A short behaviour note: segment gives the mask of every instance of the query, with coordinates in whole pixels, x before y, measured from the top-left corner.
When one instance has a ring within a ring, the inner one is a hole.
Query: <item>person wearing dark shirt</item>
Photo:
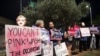
[[[50,30],[49,28],[50,36],[51,41],[53,41],[53,49],[54,47],[55,45],[56,47],[56,45],[61,43],[62,38],[60,37],[62,37],[61,34],[60,30],[59,30],[54,27],[54,23],[51,21],[50,23],[49,21],[49,26]],[[53,56],[56,56],[55,52],[54,48],[53,50]]]
[[[58,44],[60,44],[60,43],[62,39],[62,35],[59,29],[57,29],[54,27],[54,23],[53,22],[49,22],[49,27],[50,27],[49,31],[50,33],[50,37],[51,41],[53,41],[54,46]]]
[[[85,37],[81,36],[79,46],[79,52],[86,51],[87,49],[87,37]],[[80,27],[84,28],[85,27],[85,23],[83,21],[81,24],[82,26]]]
[[[69,26],[68,26],[65,31],[64,34],[64,42],[66,43],[68,50],[70,56],[72,51],[72,49],[71,51],[72,47],[73,37],[70,33],[72,31],[71,28],[73,27]]]

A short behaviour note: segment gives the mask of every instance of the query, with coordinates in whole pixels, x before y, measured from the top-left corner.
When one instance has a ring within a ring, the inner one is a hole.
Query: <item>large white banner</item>
[[[64,41],[63,43],[62,43],[59,45],[57,45],[54,47],[55,49],[56,56],[64,56],[68,55],[68,50],[66,45]]]
[[[5,25],[5,34],[6,48],[6,55],[9,56],[33,56],[41,54],[41,43],[40,39],[41,35],[40,29],[36,28],[28,27],[23,27],[11,25]]]
[[[91,36],[90,31],[91,30],[87,27],[85,28],[80,28],[81,34],[82,37]]]

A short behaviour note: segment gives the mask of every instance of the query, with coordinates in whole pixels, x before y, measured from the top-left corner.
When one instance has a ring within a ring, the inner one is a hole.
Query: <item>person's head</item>
[[[45,27],[44,26],[44,21],[42,20],[37,20],[36,22],[36,26],[40,27],[41,28]]]
[[[72,29],[71,28],[71,26],[68,26],[68,30]]]
[[[49,23],[49,27],[52,28],[54,28],[54,24],[51,20]]]
[[[74,28],[72,27],[69,29],[74,30]]]
[[[83,22],[80,23],[82,24],[80,25],[85,26],[85,23]]]
[[[69,25],[68,28],[68,30],[73,30],[74,29],[72,25]]]
[[[20,26],[25,26],[26,22],[26,17],[22,15],[19,15],[16,19],[16,21],[19,27]]]

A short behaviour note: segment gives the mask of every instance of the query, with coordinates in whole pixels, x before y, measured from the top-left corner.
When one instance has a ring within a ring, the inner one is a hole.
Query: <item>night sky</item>
[[[0,0],[0,16],[13,20],[15,20],[18,15],[19,15],[20,9],[20,0]],[[100,15],[100,0],[85,0],[91,3],[91,4],[93,15],[94,18],[96,15]],[[31,0],[23,0],[23,6],[26,6],[29,2]],[[82,1],[83,0],[76,0],[78,3]],[[35,1],[37,0],[32,0]]]

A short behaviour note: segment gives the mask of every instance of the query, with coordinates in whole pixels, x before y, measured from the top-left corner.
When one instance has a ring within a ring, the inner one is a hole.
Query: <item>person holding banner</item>
[[[42,43],[41,46],[42,50],[42,54],[41,55],[37,55],[39,56],[44,55],[43,51],[45,51],[43,49],[45,44],[46,46],[50,41],[49,31],[47,31],[44,27],[44,21],[42,20],[37,20],[36,22],[36,26],[40,28],[41,30],[41,39]]]
[[[26,22],[26,17],[22,15],[18,15],[20,16],[17,16],[16,21],[17,25],[23,27],[21,26],[25,26],[27,21]],[[5,42],[5,44],[6,44],[6,43]],[[5,54],[5,56],[6,56],[6,55]]]
[[[53,22],[49,22],[50,32],[50,38],[52,42],[53,40],[54,46],[58,44],[60,44],[60,43],[62,39],[62,35],[59,29],[57,29],[54,27],[54,23]]]
[[[17,25],[20,26],[25,26],[27,21],[26,22],[26,17],[22,15],[19,15],[16,19]]]
[[[50,41],[49,32],[49,31],[44,28],[44,21],[42,20],[37,20],[36,22],[36,26],[40,28],[41,28],[41,32],[42,38],[40,39],[44,42],[49,42]]]
[[[80,38],[80,25],[79,27],[76,23],[74,24],[75,36],[74,34],[75,40],[74,38],[75,42],[75,46],[73,47],[78,48],[79,48],[79,44]]]
[[[21,15],[18,15],[16,19],[16,22],[18,26],[25,26],[27,21],[25,16]]]
[[[63,39],[67,46],[69,45],[68,40],[68,36],[69,36],[68,32],[68,28],[66,28],[64,34],[64,38]]]
[[[82,52],[84,49],[86,52],[87,48],[87,38],[89,37],[85,36],[82,36],[82,32],[81,31],[81,36],[79,46],[79,52]],[[83,21],[81,24],[81,28],[85,28],[85,23]]]
[[[75,32],[73,28],[74,27],[69,26],[68,29],[68,36],[69,34],[68,39],[69,45],[72,45],[72,43],[74,36]]]
[[[27,21],[25,16],[21,15],[19,15],[16,20],[18,26],[22,26],[21,27],[26,25]],[[34,52],[32,55],[33,56],[35,56]],[[36,56],[40,56],[42,55],[38,55]]]
[[[63,39],[66,44],[68,51],[69,55],[71,55],[71,51],[70,42],[68,38],[69,36],[68,31],[68,27],[66,27],[64,34],[64,38]]]
[[[61,34],[60,30],[59,30],[54,27],[54,23],[52,21],[48,23],[50,24],[49,25],[50,29],[49,28],[50,36],[50,40],[53,41],[53,47],[57,45],[58,43],[60,46],[62,38],[62,34]],[[53,48],[54,53],[53,51],[53,56],[56,56],[55,51]]]
[[[98,28],[99,34],[97,35],[96,36],[96,49],[100,49],[100,27],[99,25]]]
[[[95,33],[96,35],[95,30],[95,28],[93,24],[91,28],[90,28],[92,36],[91,35],[90,47],[91,50],[96,49],[96,40]],[[96,27],[96,29],[97,29],[97,28]],[[94,31],[93,32],[93,30],[94,30]]]
[[[5,34],[6,48],[6,52],[7,56],[35,56],[35,54],[39,53],[38,50],[40,49],[39,45],[40,47],[40,42],[38,38],[40,37],[40,30],[34,29],[36,28],[32,29],[32,27],[27,27],[25,26],[26,22],[26,17],[22,15],[19,15],[16,20],[16,21],[18,25],[19,26],[13,25],[5,25]]]
[[[75,32],[73,27],[69,26],[67,31],[64,32],[64,40],[66,43],[70,54],[72,51],[72,49],[75,49],[71,47],[74,45],[73,40],[74,42],[74,38]]]

